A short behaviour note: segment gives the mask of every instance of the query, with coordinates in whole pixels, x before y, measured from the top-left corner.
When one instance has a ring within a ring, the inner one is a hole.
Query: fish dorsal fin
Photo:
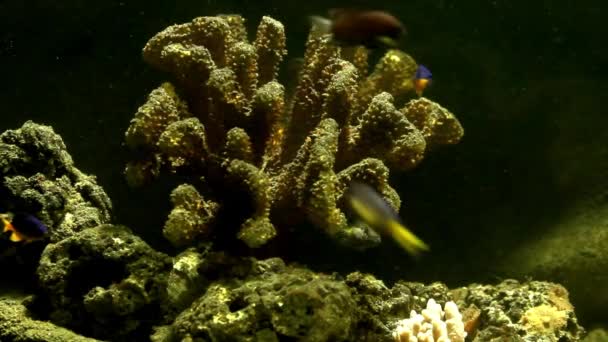
[[[313,29],[315,29],[317,33],[322,35],[331,33],[332,22],[330,19],[319,16],[314,15],[309,17],[309,19],[313,27]]]
[[[390,48],[395,48],[398,46],[398,42],[395,40],[389,37],[385,36],[379,36],[377,37],[376,38],[376,42],[380,45],[378,46],[382,46]]]
[[[332,8],[328,10],[328,16],[331,20],[335,20],[335,19],[344,15],[354,14],[364,12],[364,9],[356,8]]]
[[[331,8],[333,9],[329,9],[327,13],[328,13],[328,17],[333,20],[334,19],[344,14],[349,11],[349,9],[343,8]]]

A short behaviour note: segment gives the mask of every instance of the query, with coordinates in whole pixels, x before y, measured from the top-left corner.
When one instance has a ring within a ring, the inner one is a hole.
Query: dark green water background
[[[608,113],[604,103],[608,89],[606,5],[604,1],[492,1],[403,0],[397,1],[373,1],[373,6],[391,11],[407,25],[409,33],[404,49],[433,70],[436,81],[426,95],[453,111],[460,119],[466,131],[463,143],[433,153],[413,172],[393,175],[393,183],[404,199],[403,217],[433,248],[433,253],[416,264],[390,243],[364,254],[344,251],[327,242],[317,249],[308,248],[294,258],[323,271],[363,269],[390,281],[401,278],[424,281],[441,280],[452,286],[478,281],[493,281],[503,276],[491,267],[512,246],[548,233],[571,209],[583,206],[590,200],[605,204],[608,169]],[[196,16],[224,13],[242,13],[253,31],[262,15],[270,15],[286,24],[290,56],[300,56],[308,29],[307,14],[323,14],[328,7],[348,7],[354,3],[345,1],[88,1],[80,0],[46,1],[1,0],[0,13],[0,131],[18,127],[27,119],[52,126],[64,139],[79,168],[96,176],[114,201],[116,222],[125,223],[157,248],[167,249],[160,230],[169,210],[168,195],[172,185],[161,182],[144,189],[127,189],[122,174],[128,155],[122,145],[124,133],[135,110],[143,103],[148,93],[165,79],[142,62],[141,50],[147,39],[170,24],[186,22]],[[579,315],[584,322],[608,321],[607,311],[581,308]]]

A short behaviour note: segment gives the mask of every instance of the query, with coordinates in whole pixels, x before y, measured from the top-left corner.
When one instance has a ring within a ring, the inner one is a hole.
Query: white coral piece
[[[460,313],[456,304],[452,301],[447,302],[442,310],[440,305],[433,299],[428,299],[427,306],[419,315],[415,310],[411,311],[409,318],[398,321],[393,334],[396,342],[464,342],[465,338],[467,334],[464,329],[464,324]]]

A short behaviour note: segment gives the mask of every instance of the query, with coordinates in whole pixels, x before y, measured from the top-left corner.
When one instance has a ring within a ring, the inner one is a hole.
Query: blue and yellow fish
[[[431,84],[432,80],[432,74],[430,70],[426,66],[419,64],[417,69],[415,73],[413,82],[415,91],[418,96],[422,96],[423,92],[427,86]]]
[[[422,252],[429,250],[429,247],[420,239],[404,226],[398,214],[384,199],[377,191],[368,185],[357,182],[352,182],[346,193],[347,203],[359,219],[380,234],[387,236],[391,236],[399,245],[412,255],[417,256]]]
[[[0,214],[0,219],[3,225],[3,234],[7,236],[10,241],[17,243],[27,243],[42,239],[46,236],[48,229],[46,225],[33,215],[26,213],[19,212],[15,213],[9,213]]]

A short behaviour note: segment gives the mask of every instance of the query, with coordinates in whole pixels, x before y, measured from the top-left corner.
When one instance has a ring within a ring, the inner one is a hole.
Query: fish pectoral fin
[[[375,38],[378,43],[379,43],[383,46],[394,48],[398,46],[398,45],[397,41],[392,38],[385,36],[379,36]]]
[[[388,229],[390,234],[396,242],[410,254],[416,256],[420,254],[421,252],[430,250],[429,246],[425,243],[399,222],[395,220],[391,220],[391,221],[387,223]]]
[[[24,240],[25,238],[21,233],[20,235],[17,231],[13,231],[11,235],[10,236],[9,240],[12,242],[20,242]]]
[[[309,22],[310,20],[312,26],[321,34],[328,34],[331,32],[332,22],[331,20],[317,15],[311,15],[313,16],[309,16]]]

